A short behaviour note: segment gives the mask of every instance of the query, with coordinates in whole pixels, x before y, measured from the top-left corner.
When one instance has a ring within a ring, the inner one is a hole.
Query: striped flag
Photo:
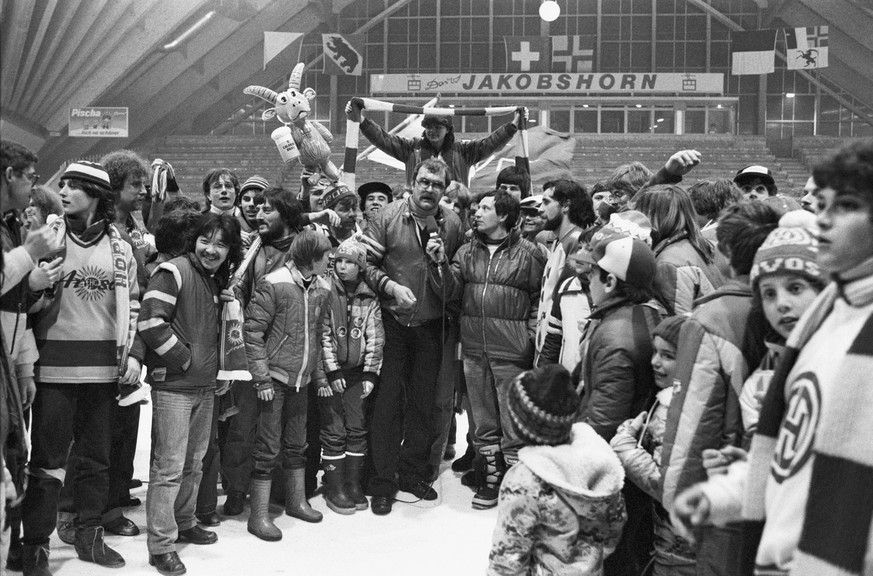
[[[786,57],[788,69],[811,69],[828,67],[828,26],[805,27],[785,29]]]
[[[549,37],[504,37],[506,52],[507,72],[536,72],[549,73],[551,66],[551,50]]]
[[[552,36],[552,72],[592,72],[594,60],[594,36],[573,35],[575,36]]]
[[[731,33],[732,68],[730,72],[734,75],[759,74],[766,74],[774,72],[775,66],[775,47],[777,31],[774,29]]]

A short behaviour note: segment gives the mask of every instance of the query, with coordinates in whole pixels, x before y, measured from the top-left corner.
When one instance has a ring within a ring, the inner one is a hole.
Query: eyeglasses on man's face
[[[39,181],[40,177],[35,171],[28,173],[23,170],[13,169],[16,172],[20,174],[30,181],[32,187]]]
[[[442,191],[446,189],[445,183],[441,181],[427,179],[422,177],[417,179],[415,183],[423,189],[432,188],[435,190]]]

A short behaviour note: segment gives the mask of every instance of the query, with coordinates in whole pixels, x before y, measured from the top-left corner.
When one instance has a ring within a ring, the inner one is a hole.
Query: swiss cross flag
[[[505,37],[507,72],[540,72],[547,73],[551,71],[551,46],[549,37]]]

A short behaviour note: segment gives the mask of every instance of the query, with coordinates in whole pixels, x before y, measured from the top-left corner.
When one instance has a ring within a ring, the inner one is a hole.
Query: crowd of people
[[[153,404],[145,529],[150,563],[163,575],[185,574],[176,543],[215,544],[221,518],[249,512],[247,532],[271,543],[284,537],[267,512],[271,500],[304,523],[323,521],[308,501],[318,491],[333,514],[391,514],[399,491],[434,501],[441,461],[455,459],[456,415],[467,412],[467,451],[451,464],[472,490],[471,509],[498,509],[488,574],[672,575],[860,575],[873,573],[873,447],[870,443],[873,351],[873,141],[852,143],[815,168],[801,200],[779,194],[772,172],[764,166],[744,166],[729,178],[679,184],[704,158],[694,150],[677,151],[655,173],[635,161],[588,188],[569,174],[534,191],[526,169],[504,168],[491,189],[467,189],[468,167],[509,142],[525,112],[480,141],[456,141],[450,117],[426,116],[421,138],[392,136],[364,116],[355,99],[345,109],[373,144],[406,163],[404,183],[367,182],[355,190],[304,171],[299,190],[284,189],[255,174],[243,181],[226,167],[211,170],[198,193],[180,194],[170,164],[121,149],[96,162],[72,161],[60,176],[60,192],[37,184],[37,155],[6,139],[0,143],[2,223],[2,442],[4,566],[29,576],[51,576],[49,540],[53,530],[84,561],[107,567],[125,566],[103,535],[138,536],[141,529],[122,512],[139,501],[130,494],[141,404]]]

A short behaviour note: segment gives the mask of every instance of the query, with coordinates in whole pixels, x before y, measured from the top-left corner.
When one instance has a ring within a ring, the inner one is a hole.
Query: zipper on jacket
[[[487,342],[485,330],[485,298],[491,274],[491,264],[495,254],[498,256],[495,268],[499,267],[499,262],[503,252],[499,244],[494,253],[491,253],[487,245],[483,242],[482,244],[485,249],[489,251],[489,257],[485,281],[482,292],[482,311],[481,326],[483,347],[483,351],[487,357]],[[507,250],[510,248],[507,245]]]
[[[309,292],[305,287],[303,291],[304,303],[304,341],[303,356],[301,366],[297,376],[296,385],[296,391],[299,392],[301,384],[303,373],[308,363],[309,345],[309,304],[308,306]],[[315,284],[318,278],[313,278],[311,286]]]

